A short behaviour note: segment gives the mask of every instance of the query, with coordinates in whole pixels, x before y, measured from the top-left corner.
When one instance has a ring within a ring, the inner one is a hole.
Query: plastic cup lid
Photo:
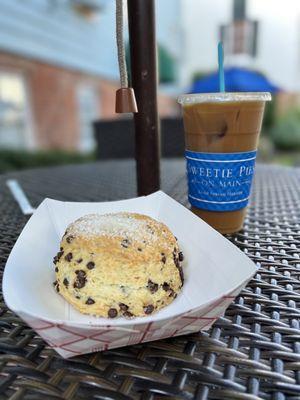
[[[228,102],[255,101],[270,101],[272,97],[269,92],[231,92],[233,93],[227,92],[217,92],[215,93],[210,93],[188,94],[183,94],[178,97],[178,103],[183,105],[187,104],[200,103]]]

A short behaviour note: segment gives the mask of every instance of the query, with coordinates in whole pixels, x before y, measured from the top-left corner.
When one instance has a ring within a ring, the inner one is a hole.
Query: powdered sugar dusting
[[[153,234],[153,230],[149,224],[148,220],[139,219],[128,213],[116,213],[112,214],[106,214],[102,215],[98,214],[90,214],[82,217],[73,223],[68,228],[68,233],[73,235],[96,236],[100,236],[104,235],[114,237],[120,237],[132,240],[142,241],[141,240],[153,241],[157,236]]]

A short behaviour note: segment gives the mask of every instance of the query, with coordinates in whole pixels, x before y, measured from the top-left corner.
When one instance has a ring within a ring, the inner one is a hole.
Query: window
[[[248,20],[246,11],[247,5],[247,0],[233,0],[233,20],[228,24],[220,26],[220,37],[223,43],[225,48],[226,54],[231,55],[244,55],[248,56],[255,57],[257,53],[257,45],[258,25],[258,21]]]
[[[16,74],[0,71],[0,148],[10,148],[14,149],[21,148],[33,148],[33,139],[32,130],[30,124],[30,117],[29,106],[24,79],[20,74]]]
[[[91,85],[85,85],[83,84],[78,87],[77,96],[78,100],[79,122],[80,132],[79,149],[84,152],[92,151],[95,147],[95,142],[93,128],[93,123],[95,119],[99,117],[99,101],[97,92],[95,88]]]
[[[243,54],[255,57],[257,53],[258,21],[242,20],[237,20],[232,23],[220,27],[220,36],[225,48],[226,54],[231,55],[236,55]]]

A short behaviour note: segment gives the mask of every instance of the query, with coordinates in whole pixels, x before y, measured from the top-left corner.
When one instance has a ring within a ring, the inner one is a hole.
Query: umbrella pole
[[[128,15],[132,84],[136,96],[138,111],[134,116],[135,136],[135,149],[138,196],[147,195],[159,189],[160,183],[159,150],[159,127],[157,107],[157,70],[156,49],[155,26],[155,11],[154,0],[128,0]]]

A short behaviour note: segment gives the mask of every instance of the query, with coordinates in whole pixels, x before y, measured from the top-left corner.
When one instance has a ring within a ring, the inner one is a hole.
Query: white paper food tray
[[[256,272],[256,266],[245,254],[194,214],[164,193],[160,191],[148,196],[115,202],[93,203],[62,202],[49,199],[45,199],[31,217],[18,239],[9,257],[5,268],[3,282],[3,293],[7,306],[17,314],[63,357],[67,357],[180,335],[207,329],[223,314],[230,303]],[[55,279],[53,256],[58,252],[60,240],[69,223],[88,213],[107,213],[121,211],[136,212],[148,215],[166,224],[178,239],[179,245],[185,256],[184,267],[185,282],[181,293],[169,306],[150,316],[131,319],[119,318],[113,319],[99,318],[80,314],[59,295],[55,292],[52,283]]]

